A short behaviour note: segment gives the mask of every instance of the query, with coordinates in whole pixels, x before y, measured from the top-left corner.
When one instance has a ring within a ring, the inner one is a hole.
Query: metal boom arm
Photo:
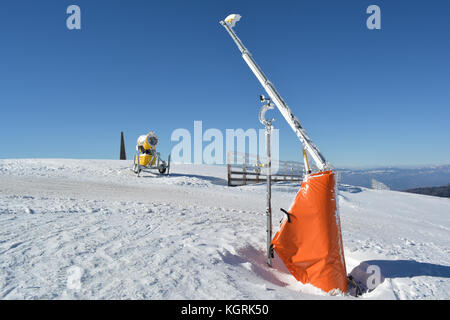
[[[251,54],[243,44],[236,34],[233,29],[234,24],[240,19],[240,15],[230,15],[224,21],[220,21],[220,23],[228,32],[241,52],[243,58],[257,78],[265,90],[296,134],[305,148],[311,156],[319,169],[320,171],[327,169],[328,165],[325,159],[316,146],[309,137],[297,118],[293,114],[272,83],[268,79],[253,58]]]

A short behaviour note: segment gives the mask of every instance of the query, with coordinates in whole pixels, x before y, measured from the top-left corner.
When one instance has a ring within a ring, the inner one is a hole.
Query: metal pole
[[[272,218],[271,195],[271,137],[272,125],[266,125],[266,133],[265,131],[266,139],[267,165],[267,199],[266,205],[267,227],[267,262],[270,267],[272,267],[272,252],[271,248],[272,232]]]
[[[267,239],[267,264],[272,268],[272,250],[271,246],[272,234],[272,218],[271,195],[271,163],[272,165],[271,156],[271,135],[273,127],[272,123],[274,119],[269,120],[265,119],[265,114],[267,110],[274,108],[270,101],[261,96],[261,102],[267,102],[261,109],[259,114],[259,118],[260,122],[264,125],[266,129],[265,133],[266,141],[266,153],[267,157],[266,172],[266,179],[267,185],[266,207],[267,229],[266,227]]]

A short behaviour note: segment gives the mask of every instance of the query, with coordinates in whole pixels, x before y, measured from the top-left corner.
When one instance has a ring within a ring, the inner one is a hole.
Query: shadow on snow
[[[223,262],[234,266],[238,266],[244,263],[250,263],[252,272],[253,272],[259,277],[275,285],[283,287],[289,285],[278,279],[273,272],[275,270],[281,273],[285,273],[289,274],[289,272],[281,261],[281,259],[276,256],[272,261],[272,269],[267,264],[267,257],[265,252],[258,250],[251,246],[247,246],[238,250],[237,254],[233,254],[226,250],[224,254],[220,253]]]

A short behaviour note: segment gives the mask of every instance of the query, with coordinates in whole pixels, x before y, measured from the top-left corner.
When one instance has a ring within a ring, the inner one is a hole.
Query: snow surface
[[[339,199],[347,272],[363,283],[368,279],[367,267],[374,264],[381,269],[380,283],[359,298],[346,294],[331,296],[310,285],[303,285],[295,280],[276,257],[272,269],[265,264],[265,184],[229,188],[226,184],[226,168],[221,166],[193,165],[174,165],[170,176],[145,175],[138,179],[131,170],[132,161],[99,160],[22,159],[0,161],[0,299],[450,299],[450,199],[441,198],[383,190],[374,190],[346,185],[341,185]],[[294,184],[280,183],[273,186],[274,226],[276,230],[283,215],[277,208],[289,208],[299,186]]]

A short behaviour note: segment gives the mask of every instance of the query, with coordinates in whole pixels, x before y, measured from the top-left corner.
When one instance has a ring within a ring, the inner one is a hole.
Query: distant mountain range
[[[384,184],[393,190],[405,190],[437,186],[445,186],[443,188],[448,188],[448,184],[450,183],[450,165],[437,165],[433,166],[413,167],[389,167],[365,169],[337,168],[336,171],[340,172],[341,178],[341,183],[371,188],[372,178]]]
[[[435,187],[429,187],[417,188],[406,190],[405,191],[405,192],[421,194],[434,196],[441,197],[445,197],[450,198],[450,184],[445,185],[447,186]]]

